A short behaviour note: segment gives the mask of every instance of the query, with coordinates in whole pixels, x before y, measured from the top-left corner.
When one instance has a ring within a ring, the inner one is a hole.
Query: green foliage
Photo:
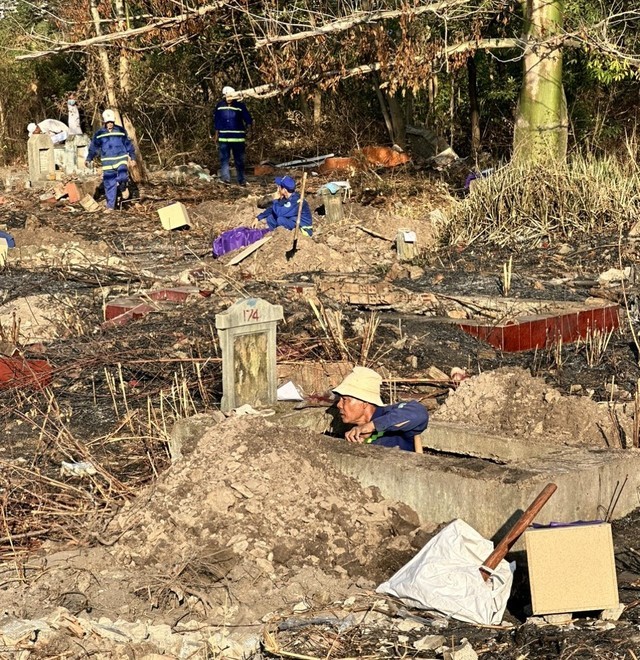
[[[626,79],[640,79],[640,71],[634,67],[626,60],[604,54],[594,54],[587,60],[587,69],[597,81],[609,85],[616,82],[620,82]]]

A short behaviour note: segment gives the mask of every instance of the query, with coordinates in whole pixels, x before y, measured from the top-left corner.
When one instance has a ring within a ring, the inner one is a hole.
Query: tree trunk
[[[109,105],[115,109],[118,105],[116,92],[107,51],[104,46],[97,46],[98,56],[102,72],[104,84],[104,89]],[[97,0],[91,0],[90,5],[90,9],[97,37],[102,36],[101,24],[100,22],[101,18],[98,11],[98,4]]]
[[[136,166],[130,166],[131,177],[134,182],[138,183],[147,181],[148,177],[146,169],[139,147],[135,127],[126,114],[122,115],[123,126],[133,144],[136,157]]]
[[[480,150],[481,142],[480,117],[477,86],[477,74],[475,56],[473,55],[467,58],[468,86],[468,91],[470,110],[470,134],[471,154],[475,157]]]
[[[322,94],[320,89],[315,89],[313,96],[313,123],[314,127],[318,127],[322,120]]]
[[[524,77],[518,107],[514,135],[514,159],[524,161],[563,161],[566,157],[568,134],[567,107],[562,82],[562,53],[558,46],[548,45],[549,39],[561,32],[563,20],[563,0],[525,0],[524,6],[525,18],[525,39],[527,43],[524,58]]]
[[[126,107],[131,90],[130,69],[128,55],[126,49],[121,46],[119,54],[119,85]],[[114,0],[114,6],[117,17],[117,27],[118,31],[123,32],[128,29],[126,11],[125,0]]]
[[[393,127],[391,118],[387,104],[386,96],[380,88],[380,82],[378,76],[375,76],[375,86],[380,106],[389,136],[392,143],[394,142]]]
[[[392,135],[393,144],[405,149],[406,145],[405,111],[396,94],[395,96],[387,95],[388,103],[390,114],[393,134]]]

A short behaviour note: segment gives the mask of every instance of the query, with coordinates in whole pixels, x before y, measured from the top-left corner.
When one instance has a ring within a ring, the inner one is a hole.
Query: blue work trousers
[[[220,166],[220,179],[226,182],[230,182],[230,173],[229,166],[231,153],[233,153],[234,162],[236,170],[238,183],[241,184],[245,182],[245,142],[220,142],[218,144],[219,148]]]
[[[108,169],[103,171],[103,180],[105,192],[107,208],[115,209],[118,190],[122,191],[126,188],[128,181],[128,170],[127,165],[124,164],[119,166],[116,170]]]

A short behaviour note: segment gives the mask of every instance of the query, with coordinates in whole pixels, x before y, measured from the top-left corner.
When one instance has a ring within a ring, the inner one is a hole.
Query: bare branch
[[[285,35],[274,36],[255,40],[256,49],[274,43],[289,42],[302,40],[328,34],[347,30],[357,25],[382,20],[396,18],[405,14],[416,16],[429,12],[437,14],[446,10],[470,4],[470,0],[441,0],[419,7],[396,10],[383,10],[367,12],[360,12],[344,18],[325,24],[318,28]]]
[[[508,49],[519,49],[524,50],[526,44],[520,39],[508,38],[488,39],[464,42],[443,48],[434,58],[443,59],[454,54],[479,50]],[[305,84],[290,80],[275,84],[266,84],[255,87],[236,91],[237,96],[251,98],[268,98],[291,91],[297,85]],[[371,64],[365,64],[343,71],[328,71],[304,83],[311,84],[337,77],[342,80],[379,71],[383,67],[379,61]],[[415,58],[415,64],[419,65],[425,61],[424,56]]]
[[[179,15],[170,17],[164,17],[144,26],[120,32],[115,32],[86,39],[73,43],[63,43],[49,50],[32,52],[24,55],[17,56],[15,60],[28,60],[37,59],[48,55],[72,50],[99,46],[108,43],[131,38],[156,30],[165,29],[208,14],[230,4],[227,0],[220,0],[216,2]]]

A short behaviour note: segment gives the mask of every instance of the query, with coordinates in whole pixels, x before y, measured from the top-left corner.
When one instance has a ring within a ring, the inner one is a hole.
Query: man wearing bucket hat
[[[214,139],[218,145],[220,164],[220,179],[222,183],[230,184],[230,171],[229,167],[231,154],[233,155],[238,184],[246,187],[245,172],[245,149],[247,129],[252,125],[253,120],[245,104],[235,98],[236,93],[233,87],[225,86],[222,90],[223,99],[218,102],[213,114]]]
[[[429,419],[428,410],[416,400],[385,406],[380,396],[380,390],[382,379],[378,373],[368,368],[356,366],[333,391],[340,396],[337,406],[343,422],[354,426],[344,436],[350,442],[380,445],[414,451],[414,438],[426,429]]]
[[[134,148],[124,128],[116,124],[116,116],[114,110],[108,109],[102,113],[104,126],[96,131],[89,146],[86,162],[88,168],[95,157],[100,156],[106,200],[107,211],[115,210],[118,191],[124,200],[129,198],[128,179],[128,165],[135,165],[135,153]]]
[[[273,201],[270,206],[258,215],[256,219],[266,221],[268,226],[271,230],[281,227],[291,230],[295,229],[299,204],[303,204],[300,219],[300,232],[306,236],[312,236],[312,216],[309,205],[305,200],[301,200],[300,195],[296,190],[296,181],[289,175],[282,177],[276,177],[275,182],[277,189]]]

